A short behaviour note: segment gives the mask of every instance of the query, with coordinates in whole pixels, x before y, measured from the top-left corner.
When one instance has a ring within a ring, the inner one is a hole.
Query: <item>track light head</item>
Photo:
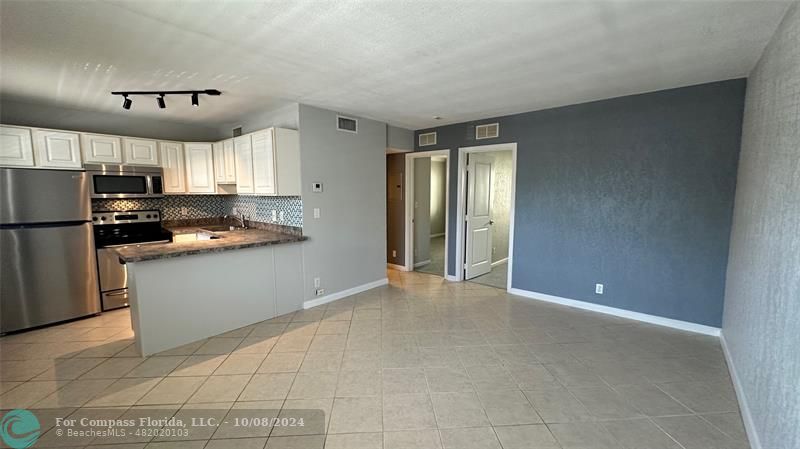
[[[163,92],[157,99],[157,103],[160,109],[165,109],[166,107],[165,100]]]
[[[198,93],[194,92],[196,93],[192,93],[192,97],[191,100],[192,106],[197,107],[199,106],[199,98]]]
[[[216,89],[206,89],[204,90],[185,90],[163,91],[112,91],[111,95],[119,95],[124,97],[123,108],[127,110],[131,108],[132,104],[132,100],[128,97],[131,95],[142,95],[150,97],[154,95],[157,95],[156,99],[158,107],[165,110],[166,106],[165,97],[168,95],[191,95],[191,102],[192,106],[197,107],[199,106],[199,95],[219,96],[223,93]]]
[[[129,110],[130,109],[132,104],[132,100],[127,97],[129,96],[125,95],[124,94],[123,108],[127,110]]]

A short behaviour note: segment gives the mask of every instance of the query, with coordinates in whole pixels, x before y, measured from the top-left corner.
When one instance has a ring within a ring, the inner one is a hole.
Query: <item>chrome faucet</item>
[[[246,224],[246,216],[241,213],[237,215],[228,216],[230,215],[224,215],[223,217],[223,221],[228,218],[233,218],[239,221],[242,229],[246,229],[248,228]]]

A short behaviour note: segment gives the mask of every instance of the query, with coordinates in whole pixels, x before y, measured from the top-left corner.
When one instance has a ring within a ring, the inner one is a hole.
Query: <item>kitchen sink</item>
[[[202,231],[194,233],[182,234],[177,234],[173,236],[173,242],[176,243],[191,241],[209,240],[213,240],[223,238],[222,236],[216,234],[206,230],[202,230]]]
[[[208,225],[210,226],[205,226],[201,228],[202,231],[215,232],[241,231],[245,230],[245,228],[235,226],[227,225]]]

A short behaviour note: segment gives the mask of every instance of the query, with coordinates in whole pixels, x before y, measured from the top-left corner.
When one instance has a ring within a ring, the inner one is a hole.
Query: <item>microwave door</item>
[[[96,198],[114,198],[137,197],[145,197],[149,194],[148,189],[147,176],[141,175],[116,175],[96,174],[92,176],[92,196]]]

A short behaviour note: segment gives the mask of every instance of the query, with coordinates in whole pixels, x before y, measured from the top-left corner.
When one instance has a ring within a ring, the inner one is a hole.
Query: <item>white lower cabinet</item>
[[[186,166],[186,180],[187,192],[192,193],[216,193],[216,187],[214,168],[213,148],[211,143],[186,143],[184,147]]]
[[[253,155],[251,138],[250,134],[234,138],[235,165],[237,193],[254,193],[253,176]]]
[[[153,140],[132,138],[126,138],[123,138],[123,162],[127,164],[136,165],[158,166],[159,162],[157,141]]]
[[[73,169],[82,167],[80,144],[80,137],[78,133],[74,133],[39,129],[34,129],[34,149],[36,165],[41,167]]]
[[[34,159],[31,130],[27,128],[7,126],[0,126],[0,165],[6,166],[29,167],[34,167]]]
[[[81,145],[83,160],[84,163],[104,164],[122,164],[123,160],[122,155],[122,142],[121,137],[113,136],[89,134],[83,133],[81,136]]]
[[[159,142],[160,157],[162,162],[164,190],[165,193],[186,193],[186,180],[185,161],[183,147],[183,143],[173,142]]]

